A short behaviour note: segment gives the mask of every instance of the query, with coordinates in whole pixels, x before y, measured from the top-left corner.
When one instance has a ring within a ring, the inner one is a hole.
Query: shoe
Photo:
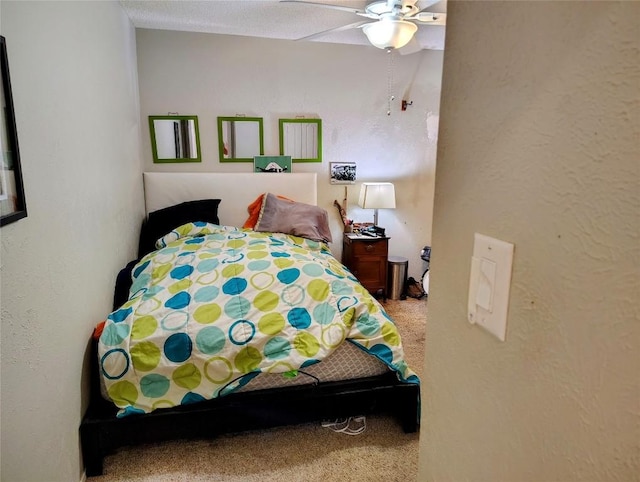
[[[412,298],[419,299],[426,295],[423,289],[420,285],[412,276],[407,279],[407,285],[406,289],[407,295]]]

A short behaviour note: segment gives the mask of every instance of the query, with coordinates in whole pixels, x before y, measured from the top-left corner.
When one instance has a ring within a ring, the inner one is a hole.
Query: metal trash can
[[[408,259],[403,257],[391,256],[388,259],[387,290],[389,298],[393,300],[406,299],[405,290],[408,267]]]

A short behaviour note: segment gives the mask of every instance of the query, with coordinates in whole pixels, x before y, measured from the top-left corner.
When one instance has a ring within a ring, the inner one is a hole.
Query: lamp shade
[[[407,21],[388,18],[383,18],[379,21],[370,23],[364,25],[363,30],[369,41],[373,45],[378,48],[383,49],[393,48],[397,49],[403,47],[410,41],[417,30],[417,26],[413,23]]]
[[[395,192],[394,185],[389,182],[381,182],[377,183],[363,183],[361,187],[360,195],[358,203],[360,207],[367,209],[376,209],[380,208],[385,209],[393,209],[396,207],[395,198]]]

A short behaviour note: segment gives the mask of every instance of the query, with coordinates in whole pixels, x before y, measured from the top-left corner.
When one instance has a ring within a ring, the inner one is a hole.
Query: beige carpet
[[[105,459],[103,476],[90,478],[89,482],[124,481],[223,481],[227,482],[348,481],[415,481],[417,477],[418,447],[418,434],[405,434],[394,418],[382,416],[368,417],[366,430],[360,435],[351,436],[334,432],[316,423],[222,436],[207,441],[182,441],[123,448]],[[389,300],[383,305],[400,329],[408,365],[420,376],[422,370],[425,342],[426,300],[409,299],[402,301]]]

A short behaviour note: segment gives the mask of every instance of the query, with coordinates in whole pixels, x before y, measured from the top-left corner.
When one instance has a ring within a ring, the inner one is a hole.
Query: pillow
[[[327,211],[319,207],[293,201],[280,199],[271,193],[267,193],[264,197],[261,211],[254,231],[267,232],[278,232],[303,237],[311,240],[327,242],[332,242],[331,233],[328,224],[328,216]]]
[[[174,229],[182,225],[192,222],[201,221],[219,225],[218,209],[221,199],[205,199],[185,202],[149,213],[148,219],[143,223],[140,235],[138,254],[139,259],[151,252],[156,250],[155,245],[156,241]]]
[[[129,298],[129,292],[132,285],[132,273],[133,269],[138,262],[138,260],[133,260],[128,263],[117,275],[114,293],[113,309],[114,311],[121,307]]]
[[[247,208],[249,215],[248,219],[244,222],[243,228],[247,228],[254,229],[258,219],[262,205],[262,201],[265,194],[260,194]]]
[[[247,228],[254,229],[259,217],[263,202],[264,194],[261,194],[249,205],[247,209],[249,213],[249,218],[244,222],[243,228]],[[292,200],[283,196],[278,195],[277,197],[284,200]]]

